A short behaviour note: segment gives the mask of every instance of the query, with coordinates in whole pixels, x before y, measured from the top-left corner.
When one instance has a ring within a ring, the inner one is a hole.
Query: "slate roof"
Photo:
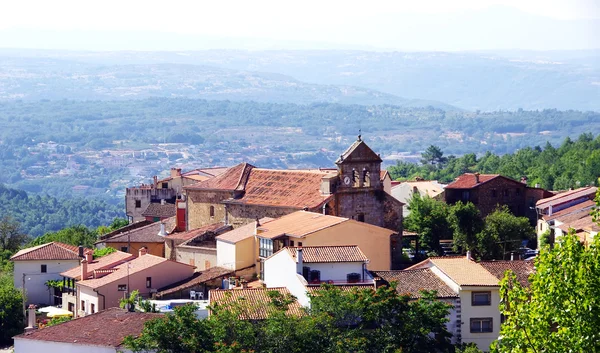
[[[14,337],[18,339],[70,343],[74,345],[86,345],[115,347],[120,347],[123,341],[126,336],[138,336],[142,331],[145,322],[149,320],[161,317],[162,314],[151,313],[131,312],[118,308],[110,308],[100,312],[71,320],[61,324],[41,329],[33,330]]]
[[[160,231],[160,226],[161,222],[155,222],[148,225],[121,233],[109,238],[104,239],[95,243],[124,243],[128,242],[135,243],[164,243],[164,237],[157,235]],[[171,217],[163,221],[165,224],[165,230],[170,234],[175,229],[176,221],[175,217]]]
[[[142,214],[142,216],[147,217],[154,217],[165,218],[172,217],[176,216],[176,204],[167,203],[163,204],[159,203],[150,203]]]
[[[209,290],[209,298],[211,305],[220,305],[232,303],[239,299],[242,300],[249,305],[249,310],[242,315],[241,319],[259,320],[268,318],[268,310],[267,305],[270,301],[267,292],[272,291],[276,291],[284,295],[291,295],[288,289],[283,287],[279,287],[275,288],[255,288],[224,290]],[[287,314],[291,315],[300,316],[304,313],[300,304],[296,301],[289,305]]]
[[[374,275],[379,277],[389,284],[393,281],[397,282],[396,291],[402,295],[408,295],[414,299],[422,297],[421,290],[425,290],[429,291],[436,290],[438,298],[457,298],[459,294],[454,291],[435,274],[428,268],[420,269],[397,271],[371,271]]]
[[[13,261],[40,260],[80,260],[78,246],[70,245],[58,242],[51,242],[44,244],[20,250],[10,258]]]
[[[94,270],[99,270],[103,269],[112,268],[119,264],[123,263],[128,260],[134,258],[134,255],[125,252],[117,251],[99,258],[93,259],[92,263],[88,263],[87,268],[88,272],[93,273]],[[76,266],[66,271],[61,273],[62,276],[79,280],[81,279],[81,271],[80,266]]]
[[[528,279],[530,275],[534,273],[535,271],[534,265],[533,261],[516,260],[514,261],[482,261],[478,263],[482,266],[493,275],[500,280],[504,278],[504,275],[507,270],[512,270],[516,275],[518,280],[523,287],[528,287],[530,283]]]
[[[305,211],[297,211],[263,224],[259,228],[259,232],[258,236],[263,238],[274,239],[283,235],[295,237],[303,237],[320,230],[334,226],[351,220],[345,218]]]
[[[550,205],[554,206],[557,205],[586,196],[591,196],[595,194],[598,188],[595,187],[584,187],[573,190],[571,190],[564,192],[560,193],[548,198],[538,200],[535,207],[543,209],[549,207]]]
[[[445,189],[471,189],[498,177],[502,177],[517,183],[519,182],[509,178],[504,177],[499,174],[479,174],[479,183],[476,182],[476,178],[475,173],[466,173],[461,175],[453,182],[447,185]]]
[[[303,263],[326,263],[349,262],[364,262],[369,260],[364,253],[355,245],[347,245],[345,246],[310,246],[302,247],[303,257]],[[285,249],[295,260],[299,247],[285,247],[282,251]]]
[[[182,290],[188,289],[203,283],[223,277],[233,274],[235,272],[232,270],[220,267],[213,267],[201,272],[197,272],[191,277],[187,279],[162,288],[158,289],[157,296],[160,297],[170,294],[175,293]]]
[[[234,244],[245,239],[254,237],[255,227],[256,227],[255,222],[252,222],[222,234],[216,237],[215,239],[229,243]],[[259,224],[263,225],[273,220],[273,218],[264,217],[259,220]]]

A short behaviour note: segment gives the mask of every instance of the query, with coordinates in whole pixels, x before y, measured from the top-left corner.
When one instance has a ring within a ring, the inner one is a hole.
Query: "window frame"
[[[267,258],[273,254],[274,244],[273,240],[265,238],[259,238],[259,257],[263,258]]]
[[[471,306],[491,306],[491,291],[474,291],[472,292],[471,293]],[[475,299],[476,295],[481,295],[483,294],[487,295],[488,301],[484,303],[476,303]]]
[[[152,277],[146,277],[146,288],[152,288]]]
[[[135,200],[135,208],[141,208],[141,200]]]
[[[493,324],[493,318],[491,317],[485,317],[483,318],[470,318],[470,323],[469,321],[470,327],[470,333],[491,333],[494,331]],[[489,321],[489,329],[485,330],[484,331],[483,322],[485,321]],[[473,325],[475,322],[479,322],[479,330],[473,330]]]
[[[118,284],[117,287],[117,291],[122,292],[126,292],[127,290],[127,285],[125,284]]]
[[[120,251],[125,252],[127,253],[129,249],[128,248],[127,246],[122,246],[120,249]]]
[[[47,264],[41,264],[40,268],[40,272],[43,273],[47,273]]]

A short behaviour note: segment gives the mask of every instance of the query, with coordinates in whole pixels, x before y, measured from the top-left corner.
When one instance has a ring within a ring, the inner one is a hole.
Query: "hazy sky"
[[[262,42],[285,47],[312,46],[305,43],[321,43],[320,47],[366,47],[417,50],[540,49],[579,49],[600,48],[600,0],[438,0],[346,1],[319,0],[288,1],[284,0],[206,1],[105,0],[101,1],[61,0],[19,0],[2,2],[0,6],[0,47],[37,47],[71,49],[195,49],[193,44],[175,40],[185,38],[220,39],[197,46],[231,47],[241,42],[224,43],[223,39],[233,38],[244,39],[260,47]],[[155,42],[139,39],[145,35],[151,36],[157,33],[169,34],[157,37]],[[87,40],[74,36],[73,33],[95,33],[94,37]]]

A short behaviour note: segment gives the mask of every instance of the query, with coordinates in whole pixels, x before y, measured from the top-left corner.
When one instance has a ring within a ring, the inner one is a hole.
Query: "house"
[[[176,215],[176,204],[168,203],[164,200],[160,200],[162,201],[158,203],[150,203],[142,213],[142,216],[148,221],[157,222],[161,222]]]
[[[279,170],[258,168],[247,163],[242,163],[228,169],[223,174],[202,182],[184,187],[188,213],[188,229],[198,228],[208,224],[222,221],[236,228],[264,217],[277,218],[300,210],[304,210],[353,219],[400,232],[402,228],[402,203],[395,199],[385,191],[385,174],[382,182],[381,164],[382,160],[359,138],[336,161],[337,169],[298,170]]]
[[[466,257],[435,257],[427,259],[407,269],[408,270],[419,270],[428,269],[442,280],[458,296],[456,300],[455,313],[450,315],[456,317],[456,326],[453,333],[457,342],[477,344],[478,348],[484,351],[488,350],[491,343],[498,338],[501,322],[501,316],[498,308],[500,299],[499,290],[499,284],[506,270],[510,269],[516,273],[519,280],[523,283],[527,283],[527,278],[534,270],[532,261],[495,261],[478,263],[469,258],[469,252]]]
[[[52,353],[77,352],[89,352],[106,353],[129,352],[123,346],[123,339],[128,336],[140,336],[145,323],[151,320],[162,316],[162,314],[131,312],[118,308],[109,308],[109,309],[87,316],[74,319],[58,325],[30,331],[14,337],[14,353],[21,353],[39,352]]]
[[[209,291],[209,301],[211,306],[227,306],[239,301],[247,305],[248,310],[245,311],[240,318],[247,320],[262,320],[267,318],[271,309],[268,304],[272,301],[267,293],[272,292],[277,292],[281,295],[288,298],[292,295],[287,288],[244,288],[240,289],[227,289],[223,290],[219,289]],[[288,307],[287,314],[290,315],[300,316],[304,314],[302,307],[297,301],[293,301]]]
[[[79,296],[77,291],[76,282],[82,280],[82,267],[78,261],[73,267],[61,273],[63,284],[63,289],[61,303],[62,307],[67,310],[73,312],[75,317],[80,311],[80,305]],[[102,273],[135,258],[135,256],[125,252],[117,251],[99,258],[94,258],[92,251],[86,251],[83,258],[86,260],[86,273],[84,279],[91,273],[93,277],[97,273]]]
[[[229,280],[233,276],[237,275],[236,271],[220,267],[215,266],[200,272],[196,272],[190,277],[183,280],[158,289],[155,295],[156,298],[164,300],[173,299],[203,299],[208,298],[208,290],[213,289],[222,288],[225,279]]]
[[[578,220],[587,216],[595,205],[594,199],[597,189],[596,187],[585,187],[577,189],[566,191],[547,198],[541,199],[536,202],[536,210],[539,217],[537,221],[536,230],[539,240],[541,235],[550,230],[552,238],[555,236],[555,226],[567,225],[571,222]]]
[[[412,198],[415,193],[423,197],[427,196],[434,199],[443,200],[444,198],[444,189],[446,185],[442,184],[435,180],[424,180],[418,177],[417,180],[401,182],[398,184],[391,187],[391,195],[398,200],[406,205]],[[403,207],[403,216],[405,217],[411,214],[407,207]]]
[[[490,174],[466,173],[459,176],[456,180],[445,187],[444,198],[447,204],[453,204],[460,201],[464,203],[469,202],[473,203],[479,210],[483,218],[491,213],[500,205],[506,205],[515,216],[524,217],[528,217],[533,226],[537,221],[537,214],[535,210],[536,202],[541,199],[553,196],[554,195],[550,192],[540,188],[527,186],[525,177],[521,181],[517,181],[499,174]]]
[[[299,303],[304,306],[309,306],[310,302],[307,292],[309,286],[317,287],[324,283],[345,286],[352,286],[357,285],[375,287],[375,281],[367,269],[368,259],[358,246],[352,245],[346,246],[319,246],[285,247],[275,253],[264,261],[264,284],[269,288],[285,287],[297,298]]]
[[[285,246],[342,246],[350,244],[359,246],[370,261],[368,267],[373,270],[379,269],[384,270],[392,269],[392,251],[393,241],[397,235],[395,231],[346,218],[305,211],[298,211],[273,220],[259,221],[216,237],[217,243],[217,265],[229,268],[243,268],[256,265],[256,272],[263,278],[264,272],[263,261]]]
[[[46,287],[46,282],[50,280],[59,280],[62,278],[60,273],[78,265],[84,250],[74,246],[56,242],[52,242],[20,250],[10,258],[14,265],[14,284],[15,288],[23,288],[27,299],[25,304],[48,305],[55,305],[60,299],[55,299],[55,295],[60,298],[60,293],[54,293],[54,288]]]
[[[121,232],[108,238],[102,239],[95,243],[96,247],[100,248],[107,247],[111,247],[136,256],[141,248],[146,248],[148,253],[157,256],[165,257],[165,235],[173,233],[176,229],[176,217],[171,217],[162,222],[155,222],[132,229]]]
[[[147,219],[143,214],[147,209],[150,204],[159,203],[175,204],[178,196],[182,195],[183,187],[189,185],[205,180],[207,180],[225,171],[226,168],[205,168],[197,169],[182,173],[181,168],[171,168],[169,177],[159,180],[155,175],[152,184],[143,184],[139,186],[126,189],[126,214],[132,223]]]
[[[164,237],[165,245],[165,257],[178,262],[187,263],[196,267],[196,271],[203,271],[217,265],[217,250],[215,236],[223,233],[232,230],[232,226],[219,222],[218,223],[210,224],[203,227],[185,232],[174,232]]]

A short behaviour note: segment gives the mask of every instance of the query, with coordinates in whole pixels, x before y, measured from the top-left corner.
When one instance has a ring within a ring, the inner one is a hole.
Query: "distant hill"
[[[348,104],[373,105],[387,104],[409,107],[425,107],[429,106],[450,110],[456,110],[456,108],[440,102],[416,99],[406,99],[391,94],[349,85],[311,84],[299,81],[283,74],[231,69],[202,65],[158,63],[154,64],[104,65],[59,59],[3,57],[0,61],[0,69],[4,74],[4,79],[0,83],[0,100],[10,100],[14,99],[33,100],[47,99],[52,100],[68,99],[73,100],[111,100],[142,99],[152,97],[172,98],[176,97],[221,100],[306,104],[321,102]]]

